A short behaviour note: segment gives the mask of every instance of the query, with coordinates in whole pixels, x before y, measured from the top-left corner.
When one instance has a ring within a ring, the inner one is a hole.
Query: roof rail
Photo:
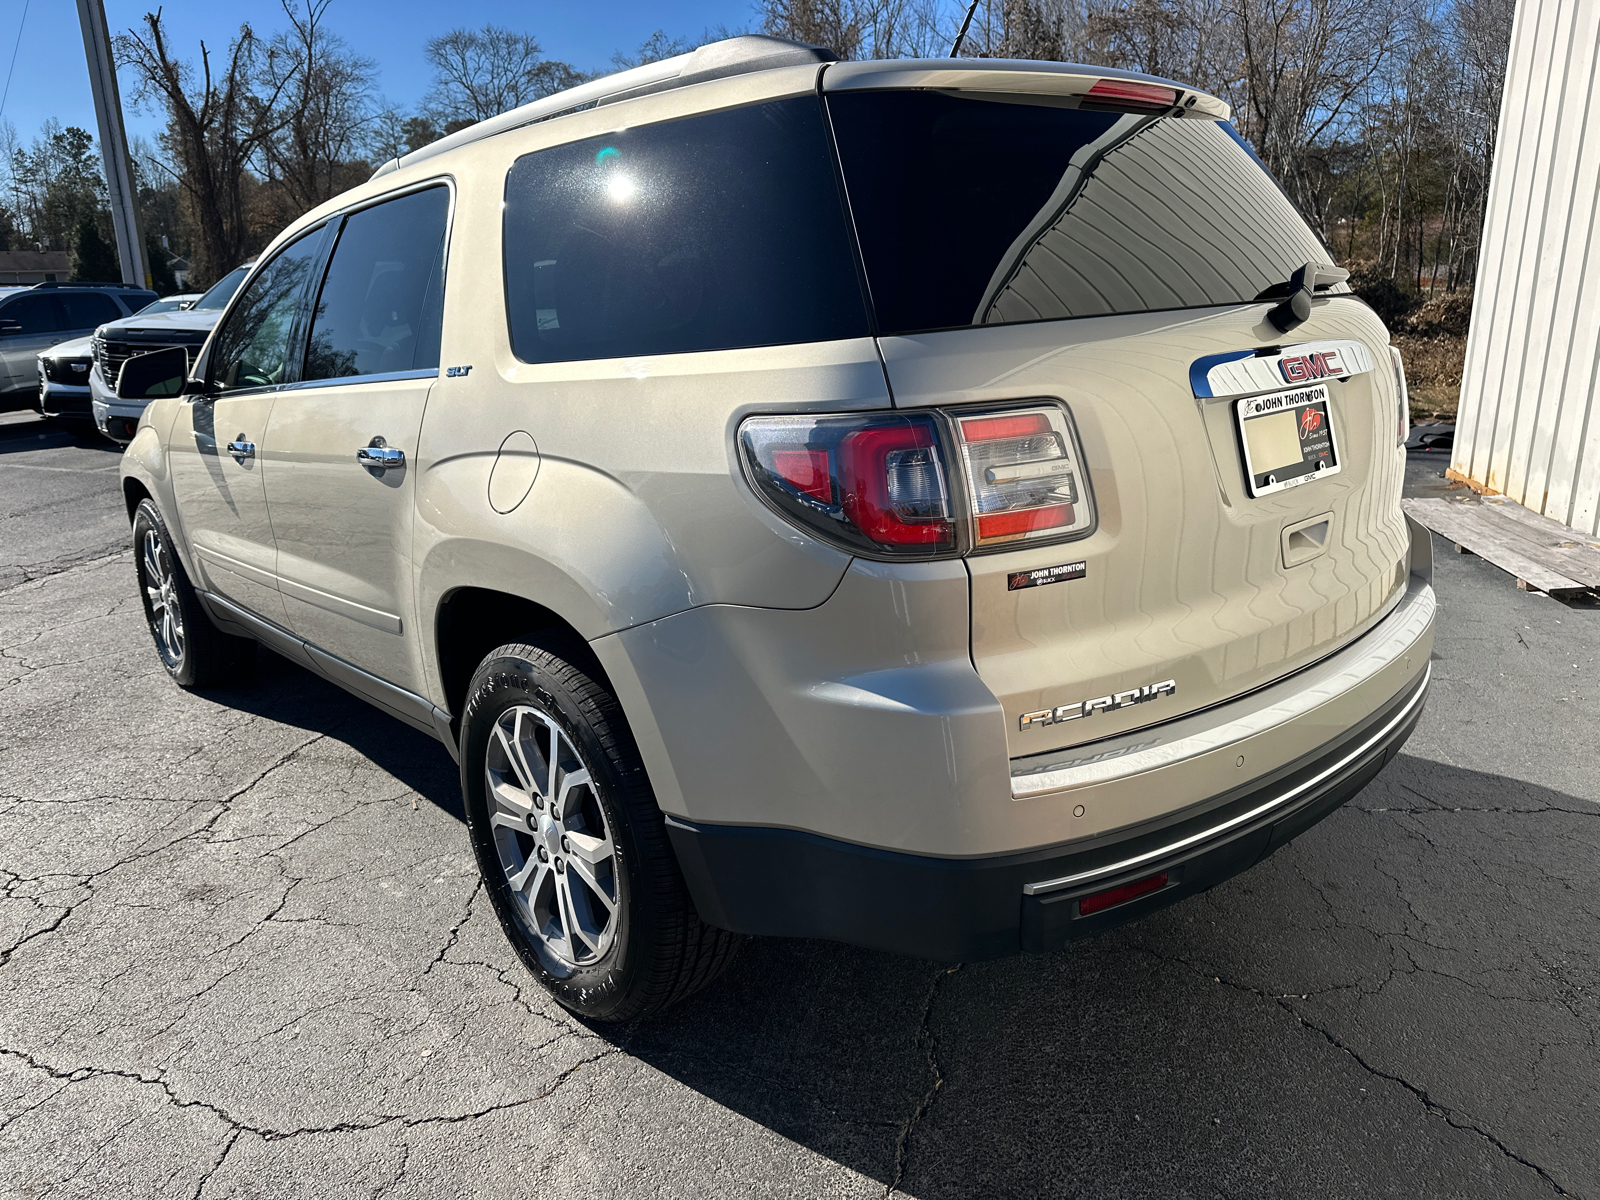
[[[454,149],[517,128],[598,105],[724,77],[785,67],[838,61],[838,55],[826,48],[764,35],[744,35],[708,44],[688,53],[602,77],[530,103],[475,124],[386,163],[374,172],[373,179]]]
[[[50,280],[31,285],[35,289],[103,288],[112,288],[144,291],[149,290],[140,285],[130,284],[119,281],[115,282],[89,281],[78,280],[64,281]]]

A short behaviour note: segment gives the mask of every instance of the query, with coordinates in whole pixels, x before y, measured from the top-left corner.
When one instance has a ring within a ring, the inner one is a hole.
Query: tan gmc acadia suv
[[[180,348],[128,360],[118,393],[149,404],[122,466],[140,584],[159,656],[180,686],[235,679],[259,641],[441,740],[459,760],[471,841],[499,919],[526,963],[561,1002],[591,1019],[622,1020],[675,1000],[713,978],[742,934],[819,937],[946,961],[1055,949],[1215,885],[1310,827],[1371,780],[1415,727],[1427,688],[1435,606],[1428,535],[1401,514],[1406,385],[1386,331],[1210,97],[1173,82],[1080,66],[984,60],[839,63],[817,48],[746,36],[579,86],[416,150],[295,223],[268,248],[188,372]]]

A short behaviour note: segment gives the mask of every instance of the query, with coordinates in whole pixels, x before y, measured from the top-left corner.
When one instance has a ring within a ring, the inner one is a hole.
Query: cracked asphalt
[[[249,686],[189,695],[166,682],[139,616],[113,454],[16,415],[0,423],[0,1197],[492,1197],[567,1196],[1600,1197],[1600,611],[1526,594],[1483,560],[1440,552],[1437,680],[1421,725],[1401,757],[1348,806],[1253,871],[1137,925],[1060,953],[952,968],[810,941],[751,941],[719,984],[658,1018],[617,1032],[585,1028],[544,997],[505,942],[475,880],[451,761],[441,747],[268,653]],[[1444,463],[1417,457],[1413,481],[1425,489]]]

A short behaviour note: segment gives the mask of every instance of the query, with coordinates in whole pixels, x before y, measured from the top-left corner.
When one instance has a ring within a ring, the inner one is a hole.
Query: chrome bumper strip
[[[1404,722],[1423,701],[1431,678],[1431,662],[1424,669],[1421,681],[1406,704],[1377,731],[1333,764],[1273,799],[1217,825],[1142,854],[1090,870],[1052,880],[1023,885],[1024,895],[1036,895],[1071,887],[1136,868],[1172,855],[1219,836],[1239,826],[1247,824],[1296,798],[1344,769],[1386,738],[1398,726]]]
[[[1437,603],[1432,587],[1415,579],[1411,588],[1391,613],[1353,645],[1265,690],[1285,689],[1284,696],[1229,719],[1225,708],[1212,714],[1222,722],[1152,747],[1146,739],[1160,734],[1149,729],[1128,733],[1116,741],[1061,751],[1059,761],[1036,769],[1015,769],[1009,785],[1014,800],[1104,783],[1170,766],[1224,748],[1293,721],[1366,682],[1406,654],[1427,631],[1434,618]],[[1174,726],[1191,722],[1194,717],[1175,719]]]

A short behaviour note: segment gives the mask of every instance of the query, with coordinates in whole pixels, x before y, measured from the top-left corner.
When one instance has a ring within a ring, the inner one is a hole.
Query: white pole
[[[114,231],[123,283],[146,288],[152,286],[137,214],[137,201],[108,29],[102,0],[77,0],[98,125]]]

